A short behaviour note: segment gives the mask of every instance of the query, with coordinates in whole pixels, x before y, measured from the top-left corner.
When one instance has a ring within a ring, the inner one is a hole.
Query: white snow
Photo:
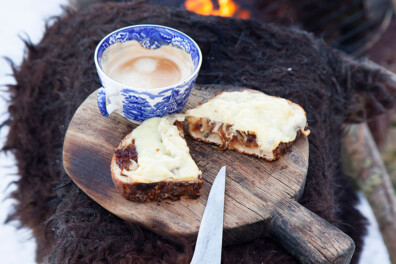
[[[47,0],[43,1],[21,0],[16,1],[4,0],[0,0],[0,57],[10,57],[18,66],[23,58],[24,45],[18,36],[29,37],[35,44],[39,41],[44,31],[45,20],[51,16],[61,14],[60,4],[66,4],[68,0]],[[5,220],[12,208],[13,201],[10,199],[6,199],[10,192],[16,189],[10,182],[17,180],[17,170],[14,157],[10,154],[6,155],[2,151],[0,154],[0,263],[5,264],[35,263],[35,255],[36,245],[30,230],[26,229],[16,230],[17,223],[4,225]],[[0,124],[8,118],[7,106],[8,94],[4,85],[7,84],[15,83],[15,79],[10,76],[11,70],[8,64],[4,59],[0,58]],[[0,130],[0,148],[4,145],[8,132],[8,128],[4,128]]]
[[[385,245],[376,220],[372,210],[367,200],[364,196],[362,192],[358,192],[360,203],[357,207],[368,220],[369,221],[368,232],[368,236],[365,237],[363,250],[360,259],[360,264],[390,264],[390,257],[387,250]]]
[[[19,65],[23,56],[24,45],[17,35],[24,37],[28,36],[36,44],[41,38],[44,31],[44,20],[50,17],[61,13],[60,5],[67,5],[67,0],[45,0],[40,1],[24,0],[13,1],[7,0],[0,0],[0,56],[6,56],[10,58]],[[0,255],[2,264],[17,264],[22,263],[26,264],[35,263],[35,250],[36,246],[30,230],[25,229],[19,230],[15,229],[16,224],[3,224],[12,207],[13,201],[6,198],[15,187],[11,182],[18,179],[15,161],[12,155],[6,155],[0,152]],[[377,223],[367,202],[363,195],[359,194],[360,202],[359,208],[366,216],[370,221],[369,234],[366,236],[364,250],[360,260],[360,264],[379,263],[385,264],[390,263],[389,256],[384,245]],[[9,66],[4,59],[0,59],[0,85],[10,84],[15,82],[13,78],[9,75],[11,71]],[[8,118],[6,98],[9,98],[5,87],[0,87],[0,124]],[[6,139],[8,132],[8,128],[4,128],[0,130],[0,147],[2,147]]]

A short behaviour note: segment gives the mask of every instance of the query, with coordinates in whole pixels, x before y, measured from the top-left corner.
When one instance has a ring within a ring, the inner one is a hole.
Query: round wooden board
[[[271,215],[270,205],[282,199],[288,198],[297,199],[302,195],[308,166],[308,140],[304,135],[291,147],[291,151],[277,161],[271,162],[241,154],[235,151],[225,150],[219,150],[216,146],[196,141],[186,135],[186,139],[192,156],[202,172],[204,183],[200,196],[197,200],[189,199],[183,199],[179,201],[171,201],[136,203],[125,200],[116,190],[112,181],[110,171],[110,163],[113,152],[123,138],[136,126],[115,113],[108,118],[101,117],[96,102],[96,92],[89,96],[76,112],[69,126],[64,143],[63,156],[64,168],[68,174],[83,191],[109,211],[128,221],[140,224],[160,234],[169,236],[184,236],[193,240],[197,234],[211,185],[221,166],[227,165],[227,173],[224,222],[225,238],[229,242],[251,239],[259,235],[265,230],[260,222],[270,219]],[[230,90],[241,89],[235,87],[195,86],[189,98],[186,109],[194,107],[212,97],[226,88]]]

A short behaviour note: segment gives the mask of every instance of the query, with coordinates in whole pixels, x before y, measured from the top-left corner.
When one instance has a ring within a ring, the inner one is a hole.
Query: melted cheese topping
[[[130,181],[144,183],[149,183],[162,181],[183,180],[188,180],[195,179],[202,174],[189,154],[189,149],[185,140],[180,136],[179,131],[170,118],[166,117],[162,118],[155,117],[144,121],[140,126],[133,130],[130,140],[134,139],[138,158],[138,163],[134,170],[123,170],[122,173],[128,176]]]
[[[296,138],[297,132],[301,130],[304,134],[308,135],[310,131],[303,131],[307,123],[305,112],[300,106],[282,98],[267,95],[260,92],[254,92],[245,91],[241,92],[224,92],[213,98],[207,102],[193,109],[187,111],[187,115],[192,116],[209,118],[210,120],[232,125],[233,131],[238,130],[242,132],[250,132],[256,135],[257,143],[260,148],[262,153],[270,157],[273,156],[272,151],[282,142],[291,142]]]

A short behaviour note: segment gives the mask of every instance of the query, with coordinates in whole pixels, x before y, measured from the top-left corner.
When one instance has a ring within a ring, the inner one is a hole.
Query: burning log
[[[231,0],[218,0],[218,8],[216,8],[211,0],[186,0],[185,4],[185,8],[190,11],[203,15],[213,15],[226,17],[230,16],[234,16],[246,19],[250,17],[250,11],[245,9],[241,9],[238,4]]]

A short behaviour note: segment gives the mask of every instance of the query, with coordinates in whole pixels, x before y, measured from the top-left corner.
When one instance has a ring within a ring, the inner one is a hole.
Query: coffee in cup
[[[187,102],[189,94],[193,87],[202,63],[202,55],[197,43],[183,32],[164,26],[163,25],[143,25],[134,25],[115,30],[103,38],[95,48],[94,61],[102,87],[97,90],[97,99],[99,111],[103,116],[108,117],[114,112],[123,116],[132,122],[138,123],[152,117],[159,117],[181,111]]]
[[[112,79],[122,84],[133,87],[140,88],[150,89],[170,86],[178,83],[189,77],[194,70],[194,65],[190,55],[180,48],[169,45],[164,45],[156,49],[151,49],[145,48],[137,41],[127,41],[125,42],[117,42],[104,51],[101,61],[103,71]]]

